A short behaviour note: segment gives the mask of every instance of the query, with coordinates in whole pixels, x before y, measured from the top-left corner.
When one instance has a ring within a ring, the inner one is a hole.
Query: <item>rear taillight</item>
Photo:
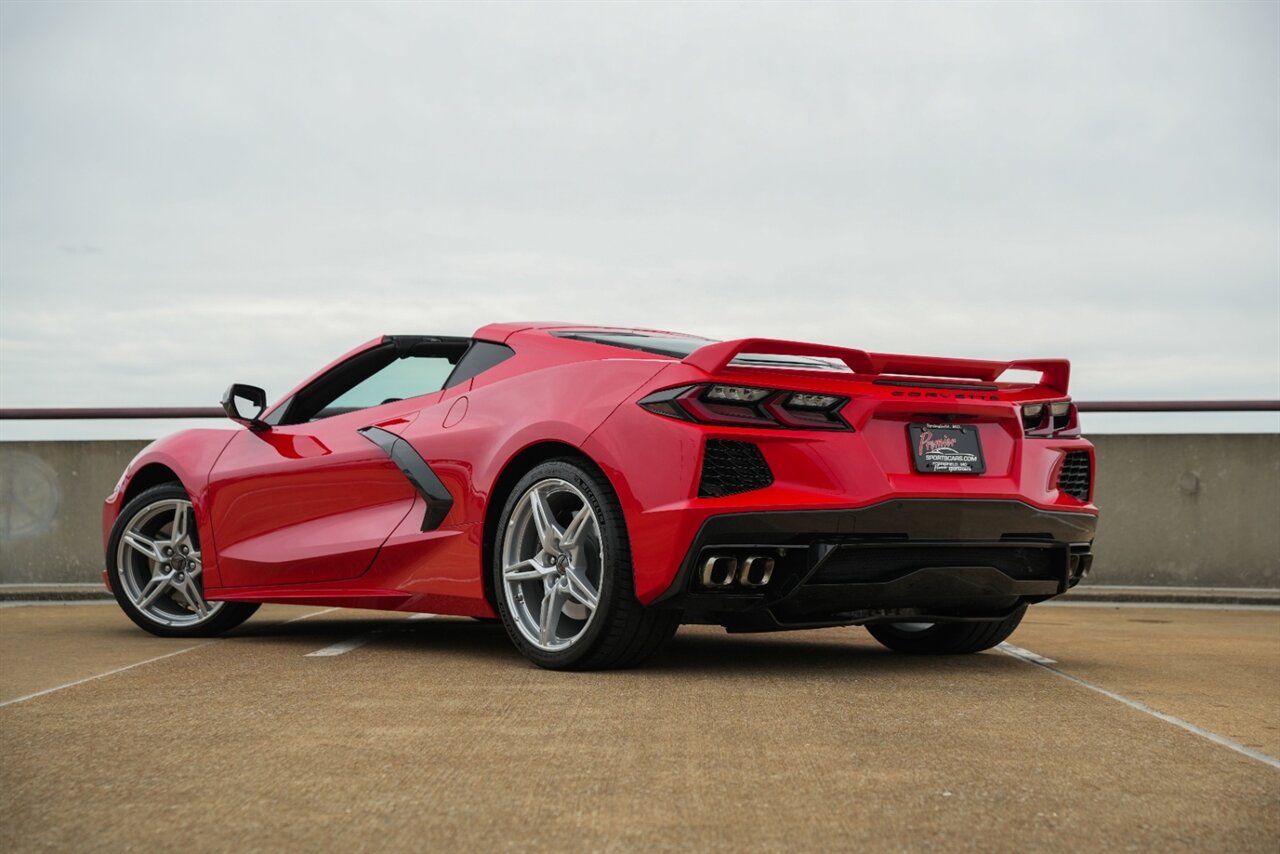
[[[1040,403],[1024,404],[1021,409],[1022,422],[1025,435],[1034,438],[1078,438],[1081,434],[1078,411],[1076,405],[1069,400],[1065,400]]]
[[[693,422],[731,426],[804,429],[853,430],[838,412],[848,401],[847,397],[814,393],[722,384],[700,384],[662,390],[640,400],[639,405],[657,414]]]

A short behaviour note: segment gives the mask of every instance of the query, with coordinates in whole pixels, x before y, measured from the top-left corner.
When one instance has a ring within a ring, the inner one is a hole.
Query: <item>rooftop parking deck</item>
[[[923,658],[889,654],[859,628],[736,637],[711,628],[686,627],[652,667],[630,672],[567,674],[536,670],[515,653],[500,626],[464,620],[271,605],[225,640],[198,642],[154,638],[133,627],[112,603],[0,607],[0,846],[7,850],[655,850],[1276,850],[1280,842],[1280,640],[1280,609],[1266,607],[1053,605],[1034,607],[1007,649],[967,657]]]

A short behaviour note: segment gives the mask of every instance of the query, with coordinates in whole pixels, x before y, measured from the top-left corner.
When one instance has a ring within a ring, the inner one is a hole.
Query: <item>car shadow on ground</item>
[[[880,646],[866,636],[859,636],[856,629],[833,629],[827,638],[814,637],[824,632],[749,634],[679,633],[666,650],[646,667],[647,671],[686,675],[744,673],[765,676],[819,675],[855,671],[863,673],[966,673],[1006,671],[1017,663],[1002,654],[943,656],[926,656],[895,653]]]
[[[950,656],[922,656],[894,653],[878,645],[857,628],[757,634],[727,634],[713,627],[685,626],[662,653],[640,668],[641,672],[659,674],[817,675],[854,670],[870,673],[1007,673],[1020,667],[1018,661],[997,653]],[[363,635],[373,635],[368,650],[469,658],[530,666],[517,651],[500,623],[481,622],[465,618],[440,617],[429,619],[327,619],[319,617],[291,623],[247,624],[231,636],[246,639],[305,641],[316,648]]]
[[[376,649],[386,651],[404,648],[410,648],[454,654],[471,652],[484,658],[499,654],[518,659],[519,654],[510,643],[501,624],[478,621],[463,617],[432,617],[428,619],[411,619],[411,615],[378,611],[381,616],[372,618],[319,616],[302,620],[283,622],[250,621],[226,636],[243,640],[283,640],[298,642],[317,648],[364,636],[372,636],[371,642]]]

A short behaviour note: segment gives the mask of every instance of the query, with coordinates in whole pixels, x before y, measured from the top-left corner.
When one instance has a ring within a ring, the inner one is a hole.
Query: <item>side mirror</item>
[[[260,420],[267,406],[266,393],[262,388],[246,384],[234,383],[228,387],[221,400],[221,406],[230,419],[246,426],[255,432],[269,429],[269,425]],[[242,412],[241,408],[242,404],[249,407]],[[251,410],[253,414],[245,414]]]

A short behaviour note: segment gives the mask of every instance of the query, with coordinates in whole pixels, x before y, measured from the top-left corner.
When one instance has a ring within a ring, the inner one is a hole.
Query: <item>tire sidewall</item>
[[[625,531],[612,521],[623,519],[612,489],[598,475],[569,460],[557,459],[540,464],[522,477],[508,496],[500,518],[494,543],[491,573],[499,614],[509,636],[521,653],[540,666],[550,669],[569,669],[592,653],[613,616],[619,594],[629,594],[630,590],[620,590],[619,577],[630,580],[630,573],[621,570],[630,563],[630,553]],[[568,649],[551,652],[540,649],[529,642],[517,626],[508,601],[506,585],[503,575],[503,553],[507,527],[518,503],[533,485],[547,479],[558,479],[570,483],[582,493],[591,507],[599,526],[604,554],[599,595],[599,604],[585,632]]]

